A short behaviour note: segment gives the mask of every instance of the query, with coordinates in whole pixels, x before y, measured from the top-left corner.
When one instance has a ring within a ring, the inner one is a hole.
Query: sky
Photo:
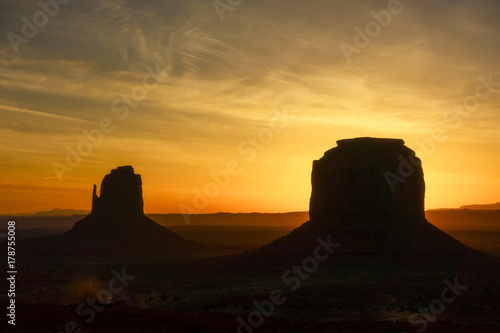
[[[99,185],[104,175],[119,165],[131,165],[142,177],[146,213],[272,212],[303,211],[309,208],[311,164],[340,139],[366,136],[402,138],[422,159],[426,183],[426,209],[500,202],[500,65],[500,4],[495,0],[461,1],[408,1],[256,0],[178,1],[166,0],[124,1],[30,1],[0,0],[0,214],[31,212],[56,208],[90,209],[93,183]]]

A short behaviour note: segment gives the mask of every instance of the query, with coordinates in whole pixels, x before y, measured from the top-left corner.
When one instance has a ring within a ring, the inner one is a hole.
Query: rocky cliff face
[[[96,193],[96,185],[94,185],[92,204],[92,214],[106,214],[106,213],[143,215],[142,180],[140,175],[135,174],[132,166],[122,166],[112,170],[110,174],[106,175],[102,181],[99,198]]]
[[[319,220],[337,218],[351,218],[374,219],[385,218],[424,219],[424,203],[425,187],[421,163],[413,151],[405,146],[403,140],[398,139],[357,138],[337,141],[338,146],[326,152],[322,158],[313,162],[312,181],[312,192],[310,202],[310,220]]]

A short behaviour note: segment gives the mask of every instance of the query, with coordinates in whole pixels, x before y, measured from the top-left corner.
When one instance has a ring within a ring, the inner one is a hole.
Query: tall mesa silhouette
[[[65,233],[61,237],[72,240],[92,246],[102,246],[103,242],[108,247],[115,247],[118,251],[120,247],[126,252],[128,246],[137,246],[144,249],[152,248],[160,250],[176,250],[180,251],[201,248],[199,244],[183,239],[170,230],[160,225],[146,216],[143,209],[142,184],[141,175],[135,174],[132,165],[118,167],[103,178],[100,190],[100,196],[97,196],[97,186],[94,185],[92,196],[92,210],[89,215],[75,223],[72,229]]]
[[[312,178],[312,189],[309,214],[311,219],[282,238],[247,255],[262,259],[285,254],[295,257],[310,253],[317,243],[317,237],[329,238],[342,245],[337,249],[335,257],[375,261],[410,260],[434,261],[443,259],[460,258],[470,249],[430,223],[425,218],[424,207],[425,185],[421,162],[410,148],[406,147],[403,140],[397,139],[362,137],[337,141],[337,146],[325,152],[323,157],[313,162]]]

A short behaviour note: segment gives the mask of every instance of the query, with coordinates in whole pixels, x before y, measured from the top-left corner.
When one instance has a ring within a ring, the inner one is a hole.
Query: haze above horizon
[[[493,0],[479,2],[365,1],[350,3],[319,1],[243,1],[231,11],[216,10],[211,2],[142,1],[140,5],[132,1],[62,4],[43,26],[33,26],[33,15],[44,10],[37,2],[0,1],[0,98],[0,171],[0,214],[49,210],[55,208],[90,209],[92,186],[119,165],[132,165],[143,180],[145,212],[176,213],[181,204],[192,205],[197,192],[216,183],[217,192],[200,212],[308,211],[312,161],[318,159],[340,139],[371,136],[403,139],[422,159],[426,185],[426,209],[499,202],[500,194],[500,131],[500,73],[497,62],[500,51],[500,6]],[[25,28],[24,16],[35,29]]]

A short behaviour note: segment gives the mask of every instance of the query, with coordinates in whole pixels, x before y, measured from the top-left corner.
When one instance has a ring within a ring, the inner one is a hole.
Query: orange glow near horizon
[[[142,178],[146,213],[179,213],[181,204],[193,206],[194,191],[202,189],[231,161],[236,161],[241,169],[228,180],[199,212],[283,212],[308,210],[312,163],[340,139],[366,136],[400,138],[423,160],[426,188],[426,209],[500,202],[500,131],[500,75],[498,71],[498,6],[412,2],[364,48],[346,58],[339,45],[354,42],[354,26],[371,21],[370,11],[378,9],[373,3],[326,3],[310,6],[294,1],[285,4],[245,2],[221,24],[210,2],[171,6],[156,4],[140,9],[123,3],[88,11],[85,5],[74,3],[66,15],[58,15],[34,38],[15,52],[6,37],[0,43],[0,214],[34,212],[55,209],[90,209],[92,187],[115,167],[130,164]],[[17,30],[21,16],[39,9],[36,3],[22,5],[12,2],[3,17],[5,25]]]
[[[261,179],[245,176],[244,172],[231,178],[230,183],[226,188],[219,188],[218,194],[212,198],[204,195],[209,201],[204,209],[196,209],[196,213],[236,212],[278,212],[307,211],[309,207],[311,165],[303,165],[291,170],[290,174],[285,174],[275,177],[276,173],[257,163],[252,173],[264,175]],[[459,173],[443,173],[439,171],[439,164],[423,160],[426,183],[426,209],[443,208],[456,208],[462,205],[480,203],[493,203],[500,195],[499,186],[492,187],[490,175],[486,174],[468,178]],[[2,202],[12,201],[11,205],[2,207],[2,214],[44,211],[55,208],[91,210],[92,183],[96,183],[100,188],[100,181],[109,171],[104,170],[102,175],[94,175],[95,179],[89,179],[85,185],[83,180],[76,183],[77,187],[43,187],[18,185],[2,190]],[[169,177],[167,172],[156,170],[144,172],[139,168],[135,168],[136,172],[141,174],[143,179],[143,193],[146,213],[181,213],[179,205],[185,204],[194,208],[193,199],[197,190],[202,191],[207,184],[211,184],[212,188],[215,183],[210,176],[210,172],[217,169],[209,169],[203,174],[190,173],[184,176],[191,181],[192,188],[181,178]],[[464,192],[452,189],[462,189],[467,186],[470,191]],[[37,203],[30,205],[31,209],[26,208],[26,202]],[[301,175],[301,181],[294,178]],[[430,164],[429,169],[425,169],[426,164]],[[169,183],[168,179],[176,179]]]

